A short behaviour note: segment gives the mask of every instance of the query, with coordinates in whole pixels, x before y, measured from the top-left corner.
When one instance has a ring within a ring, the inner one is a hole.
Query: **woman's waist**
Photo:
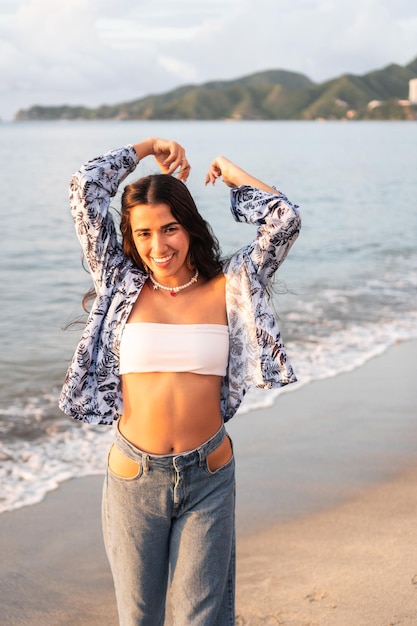
[[[161,467],[167,467],[171,469],[174,466],[178,470],[188,465],[194,465],[196,461],[200,463],[210,455],[210,459],[214,455],[218,454],[226,436],[225,426],[222,422],[219,427],[205,440],[200,442],[193,448],[181,451],[170,452],[167,454],[159,454],[155,452],[148,452],[130,441],[120,430],[120,426],[116,429],[115,434],[114,444],[123,455],[136,462],[146,460],[146,465],[150,462]]]
[[[213,414],[202,414],[196,406],[193,415],[183,416],[178,416],[167,414],[160,415],[156,414],[152,416],[145,414],[138,416],[127,415],[123,413],[119,420],[118,429],[123,436],[136,447],[150,454],[162,455],[179,454],[196,448],[202,443],[210,438],[222,425],[222,419],[218,410]]]

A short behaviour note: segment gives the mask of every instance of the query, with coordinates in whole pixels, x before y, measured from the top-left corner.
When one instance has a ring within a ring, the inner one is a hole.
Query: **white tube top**
[[[225,376],[229,353],[229,331],[227,325],[205,324],[171,324],[149,323],[129,323],[124,326],[120,347],[120,363],[119,374],[154,372],[187,372],[199,374]]]

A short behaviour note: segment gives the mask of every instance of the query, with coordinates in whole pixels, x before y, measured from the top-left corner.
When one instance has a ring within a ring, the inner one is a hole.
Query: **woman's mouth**
[[[173,254],[162,257],[152,257],[153,261],[158,264],[163,264],[168,262],[173,258],[174,254]]]

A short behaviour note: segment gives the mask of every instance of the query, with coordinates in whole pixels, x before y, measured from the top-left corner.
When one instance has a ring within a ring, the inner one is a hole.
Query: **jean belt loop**
[[[145,454],[142,454],[142,464],[143,470],[145,474],[149,472],[149,455]]]
[[[199,467],[203,467],[206,461],[206,456],[203,450],[200,448],[199,450],[198,448],[199,460]]]

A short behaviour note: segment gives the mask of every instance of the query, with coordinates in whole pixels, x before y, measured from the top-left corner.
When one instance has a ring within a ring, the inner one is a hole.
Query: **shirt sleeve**
[[[297,205],[292,204],[285,195],[280,192],[272,193],[264,191],[248,186],[240,186],[231,190],[231,211],[236,221],[257,225],[257,234],[255,240],[243,250],[250,257],[252,268],[262,283],[267,284],[272,280],[274,274],[285,259],[288,253],[298,236],[301,226],[301,220]]]
[[[70,206],[77,233],[97,291],[110,270],[111,266],[118,263],[122,257],[122,251],[117,236],[113,219],[109,211],[111,199],[117,192],[119,186],[123,181],[136,167],[139,160],[133,147],[128,146],[107,153],[88,162],[79,169],[72,177],[70,185]]]

